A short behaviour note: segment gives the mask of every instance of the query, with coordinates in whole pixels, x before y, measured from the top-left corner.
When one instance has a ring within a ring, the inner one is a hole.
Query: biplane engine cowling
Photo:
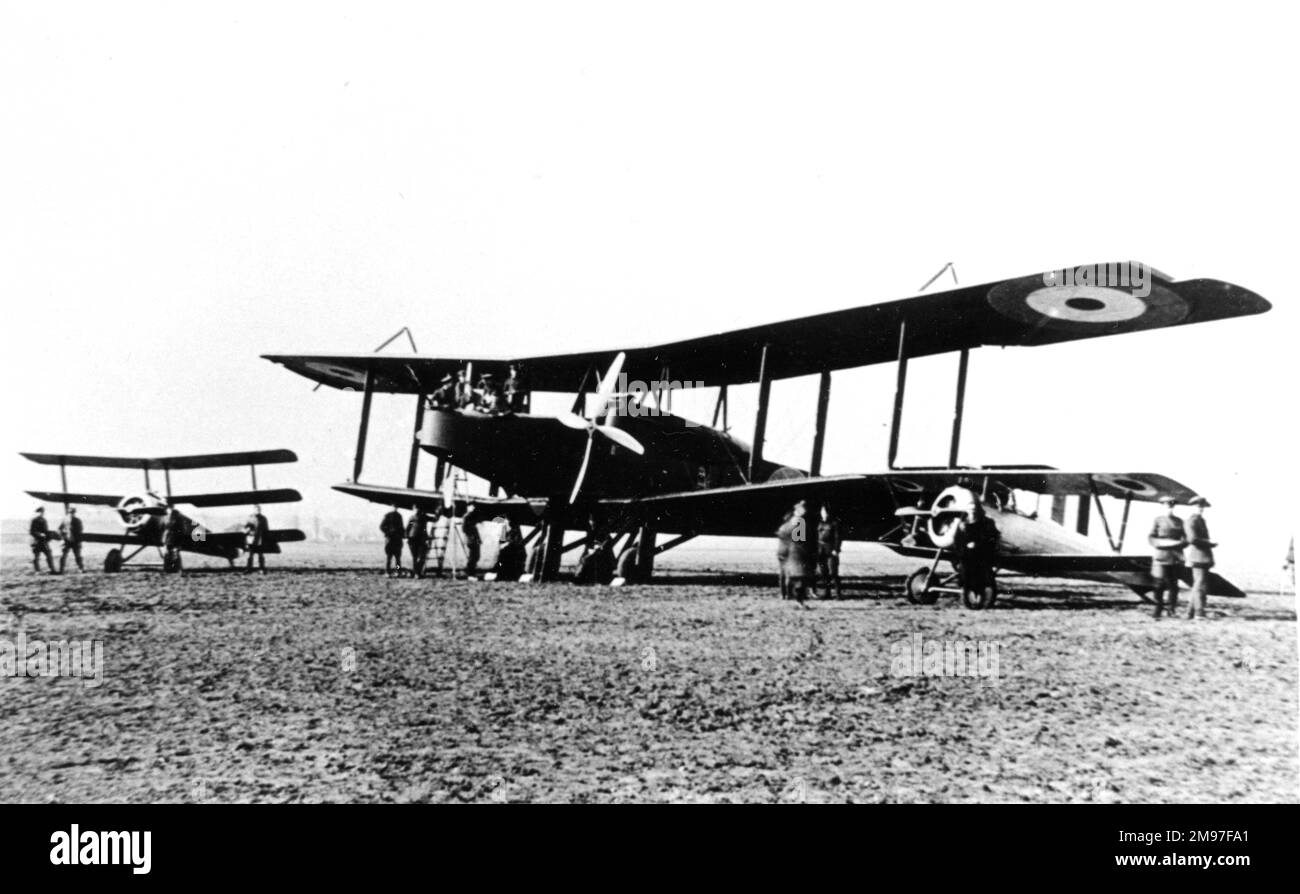
[[[931,514],[928,524],[928,531],[931,541],[936,547],[945,548],[953,546],[956,534],[956,525],[961,518],[975,503],[977,497],[967,488],[957,484],[942,491],[931,506]]]
[[[163,515],[167,507],[166,501],[153,492],[147,492],[142,495],[129,495],[122,498],[116,508],[128,530],[137,530],[146,524],[151,518]]]

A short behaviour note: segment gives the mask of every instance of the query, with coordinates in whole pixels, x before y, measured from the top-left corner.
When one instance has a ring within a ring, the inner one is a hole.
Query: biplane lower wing
[[[410,488],[352,483],[346,483],[333,486],[337,491],[388,506],[396,506],[409,510],[423,508],[431,515],[444,510],[445,496],[441,492]],[[517,497],[498,498],[484,497],[475,497],[473,501],[490,515],[504,517],[523,525],[536,525],[546,509],[546,501]],[[467,507],[467,499],[457,498],[454,502],[456,515],[463,515]]]
[[[846,538],[875,540],[898,523],[894,510],[914,506],[916,502],[930,499],[947,487],[964,484],[979,492],[985,479],[1009,488],[1056,496],[1107,496],[1151,503],[1166,493],[1185,504],[1196,492],[1169,477],[1149,472],[1115,473],[1062,471],[1039,468],[1000,468],[996,469],[912,469],[889,472],[818,477],[794,477],[760,483],[619,500],[603,500],[600,505],[635,507],[660,526],[660,530],[738,536],[769,536],[795,501],[802,500],[830,504],[844,525]]]

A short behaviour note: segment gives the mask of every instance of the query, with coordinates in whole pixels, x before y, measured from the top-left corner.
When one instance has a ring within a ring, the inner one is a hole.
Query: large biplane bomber
[[[1271,308],[1264,298],[1238,285],[1211,279],[1176,281],[1150,268],[1128,262],[1075,268],[950,290],[658,345],[530,357],[446,357],[411,354],[271,354],[265,358],[323,385],[364,395],[351,477],[335,489],[373,502],[412,509],[464,511],[464,501],[444,486],[449,468],[462,469],[491,483],[491,493],[477,500],[490,514],[532,529],[529,580],[548,581],[559,577],[562,554],[582,546],[586,556],[606,556],[599,579],[650,580],[656,555],[700,535],[768,537],[794,502],[835,506],[846,539],[873,542],[923,562],[903,583],[913,602],[931,602],[945,589],[953,515],[967,493],[981,502],[1002,533],[997,565],[1002,572],[1111,581],[1144,593],[1152,587],[1149,552],[1125,550],[1130,507],[1166,496],[1185,505],[1196,491],[1158,472],[1123,469],[1062,469],[1030,464],[963,466],[958,463],[969,353],[982,346],[1033,347],[1260,314]],[[834,371],[894,362],[897,372],[888,449],[883,468],[823,476],[822,461]],[[954,352],[959,355],[948,463],[941,467],[899,467],[897,457],[910,359]],[[469,369],[503,376],[512,365],[526,370],[530,390],[574,395],[571,413],[487,412],[429,404],[438,384]],[[806,470],[772,462],[764,456],[772,382],[802,376],[819,376],[812,450]],[[414,437],[404,486],[362,482],[369,418],[375,393],[411,395],[415,404]],[[718,389],[711,425],[674,415],[662,394],[621,388],[630,379],[642,382],[697,381]],[[729,388],[757,384],[759,398],[749,443],[732,436],[727,420]],[[1046,519],[1019,506],[1017,493],[1049,498],[1052,511]],[[437,459],[432,488],[416,487],[421,451]],[[1242,596],[1233,583],[1211,573],[1210,595]],[[1096,518],[1105,530],[1106,545],[1088,536]],[[992,598],[975,597],[968,607],[986,608]]]

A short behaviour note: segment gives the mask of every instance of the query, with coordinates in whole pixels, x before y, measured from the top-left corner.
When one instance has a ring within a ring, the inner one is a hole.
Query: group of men
[[[782,599],[791,599],[805,608],[810,587],[815,592],[819,585],[824,591],[824,598],[830,598],[833,587],[837,598],[842,596],[839,568],[839,559],[842,542],[842,536],[839,523],[828,506],[823,505],[816,514],[818,518],[814,541],[808,519],[810,508],[806,501],[802,500],[795,504],[776,531],[780,589]]]
[[[486,372],[481,375],[476,385],[471,385],[468,370],[462,369],[456,375],[448,374],[442,378],[439,388],[430,396],[429,404],[432,409],[455,410],[471,410],[490,414],[527,413],[530,406],[530,396],[518,364],[510,364],[508,377],[500,384],[493,372]]]
[[[1213,549],[1217,544],[1211,541],[1203,512],[1211,505],[1205,497],[1197,496],[1188,501],[1193,510],[1185,521],[1176,514],[1176,500],[1171,496],[1163,496],[1160,500],[1166,511],[1153,521],[1148,540],[1154,551],[1151,574],[1155,584],[1153,595],[1155,602],[1154,616],[1158,619],[1167,612],[1173,617],[1177,609],[1180,576],[1184,566],[1190,566],[1192,577],[1187,618],[1201,620],[1206,619],[1207,576],[1214,563]]]
[[[34,571],[41,572],[40,560],[43,555],[46,560],[49,574],[62,574],[65,570],[69,553],[73,554],[79,572],[85,573],[81,551],[83,539],[83,523],[77,516],[75,507],[69,507],[66,516],[55,531],[51,531],[44,513],[44,507],[37,507],[29,525],[30,544],[33,556]],[[63,543],[58,569],[55,569],[52,552],[49,544],[51,540],[59,540]]]
[[[417,507],[405,524],[398,506],[393,506],[381,521],[380,529],[385,541],[385,574],[390,577],[406,576],[407,572],[402,563],[403,542],[409,550],[411,557],[411,576],[421,578],[426,576],[428,559],[433,540],[430,535],[430,524],[447,524],[449,533],[453,519],[451,510],[447,509],[431,518],[424,506]],[[498,557],[494,569],[501,578],[516,579],[524,574],[526,556],[523,536],[517,523],[508,520],[498,542]],[[460,537],[465,552],[462,573],[468,579],[479,573],[482,542],[479,526],[486,518],[476,502],[470,500],[461,519]]]

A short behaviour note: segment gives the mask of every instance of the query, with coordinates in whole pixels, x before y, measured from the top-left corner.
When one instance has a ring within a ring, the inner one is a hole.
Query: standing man
[[[477,573],[477,565],[479,560],[481,547],[481,537],[478,530],[478,525],[482,519],[476,502],[470,501],[467,506],[466,512],[462,519],[462,537],[466,550],[465,576],[468,579]]]
[[[776,556],[778,564],[780,594],[783,601],[790,597],[786,565],[789,557],[792,535],[792,528],[787,527],[793,516],[793,511],[787,511],[775,534],[777,538],[777,551]]]
[[[980,597],[978,601],[984,607],[990,607],[984,601],[984,590],[995,586],[997,546],[1000,540],[1000,532],[977,498],[968,505],[966,516],[959,522],[954,538],[954,548],[960,563],[959,568],[964,603],[971,606],[971,593],[978,593]]]
[[[1207,526],[1203,516],[1203,510],[1211,505],[1207,499],[1202,496],[1196,496],[1189,502],[1193,509],[1185,524],[1187,544],[1186,559],[1192,570],[1191,590],[1189,596],[1190,605],[1188,619],[1206,619],[1207,583],[1207,576],[1214,563],[1213,549],[1217,544],[1210,540]]]
[[[1171,616],[1176,612],[1179,587],[1179,574],[1184,563],[1183,550],[1187,543],[1183,520],[1175,514],[1176,501],[1170,494],[1160,497],[1160,503],[1166,507],[1166,512],[1154,520],[1148,539],[1154,550],[1151,574],[1155,584],[1153,594],[1156,601],[1154,617],[1160,619],[1165,609],[1164,594],[1169,594],[1168,609]]]
[[[411,553],[413,565],[413,574],[420,579],[425,576],[425,567],[428,549],[428,520],[426,512],[423,506],[417,506],[407,525],[406,530],[407,543]]]
[[[510,363],[509,368],[509,374],[504,384],[504,390],[508,411],[515,413],[525,413],[529,411],[530,398],[524,378],[517,363]]]
[[[818,573],[825,590],[825,598],[831,598],[831,588],[833,583],[836,598],[842,598],[842,592],[839,571],[839,560],[842,543],[842,537],[839,524],[832,514],[829,506],[822,506],[821,511],[821,519],[818,526]]]
[[[84,568],[81,551],[83,532],[83,522],[76,516],[76,507],[69,507],[67,517],[60,523],[59,532],[63,542],[59,570],[60,574],[64,573],[69,552],[73,553],[79,572],[84,573]]]
[[[163,521],[162,539],[164,550],[164,572],[174,571],[183,577],[183,565],[180,548],[185,534],[185,527],[181,514],[169,505],[166,510]]]
[[[255,505],[253,514],[245,525],[245,537],[247,556],[246,573],[251,573],[253,569],[254,558],[256,554],[261,573],[266,574],[265,555],[265,550],[269,537],[269,523],[261,511],[260,505]]]
[[[789,594],[801,607],[805,607],[809,579],[815,576],[816,548],[812,533],[807,530],[807,504],[802,500],[795,504],[791,518],[783,524],[778,534],[779,539],[789,539],[789,548],[785,566]]]
[[[48,523],[44,515],[44,507],[38,506],[29,525],[30,544],[33,556],[34,570],[40,573],[40,566],[39,562],[41,555],[45,556],[50,574],[56,573],[49,544],[50,534]]]
[[[404,523],[397,506],[393,506],[381,521],[380,530],[385,540],[385,570],[388,577],[402,573],[402,541],[404,530]]]

